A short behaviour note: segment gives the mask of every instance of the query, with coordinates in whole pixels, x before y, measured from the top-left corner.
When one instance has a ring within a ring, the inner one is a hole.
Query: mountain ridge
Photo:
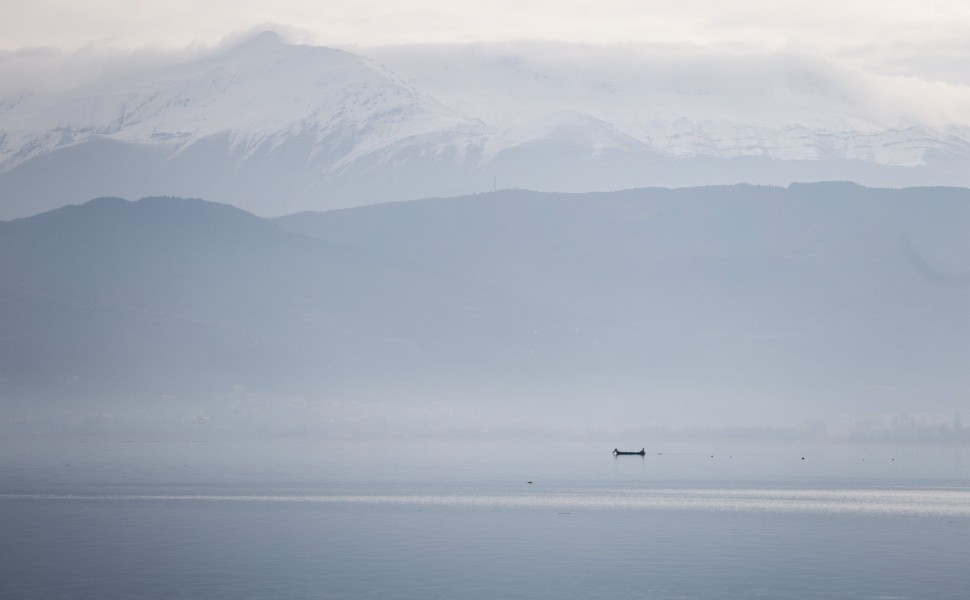
[[[154,420],[192,425],[178,414],[205,414],[221,427],[280,426],[289,416],[322,433],[360,426],[383,431],[419,429],[425,421],[480,428],[513,426],[521,413],[551,429],[630,426],[796,425],[803,420],[959,409],[967,384],[965,359],[969,354],[970,189],[871,189],[847,182],[780,187],[747,185],[690,189],[636,189],[611,193],[562,194],[503,190],[494,193],[377,205],[267,220],[228,206],[196,200],[158,198],[134,202],[110,198],[0,225],[0,395],[6,422],[17,428],[37,417],[105,422],[104,412],[149,424]]]

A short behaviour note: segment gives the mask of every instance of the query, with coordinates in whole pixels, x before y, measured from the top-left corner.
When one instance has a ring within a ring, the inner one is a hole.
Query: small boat
[[[640,451],[633,451],[629,452],[625,451],[619,451],[618,449],[614,449],[613,453],[615,456],[624,455],[630,455],[645,456],[645,449],[641,449]]]

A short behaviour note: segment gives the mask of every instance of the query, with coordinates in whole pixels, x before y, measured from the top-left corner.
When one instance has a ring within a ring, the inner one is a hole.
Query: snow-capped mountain
[[[399,78],[369,60],[342,51],[319,47],[287,45],[274,33],[264,33],[235,48],[204,60],[140,74],[135,78],[98,87],[88,86],[31,110],[25,105],[2,121],[6,135],[0,148],[1,163],[8,168],[31,158],[71,145],[97,138],[129,142],[163,144],[182,149],[217,135],[228,135],[231,151],[243,160],[267,146],[272,148],[295,136],[308,135],[312,138],[309,157],[340,164],[379,148],[416,136],[475,132],[480,125],[462,117],[402,82]]]
[[[176,63],[99,79],[55,95],[26,89],[0,93],[0,219],[23,216],[97,196],[181,195],[230,203],[265,216],[429,196],[459,195],[501,187],[571,191],[744,182],[786,184],[794,180],[851,179],[870,185],[970,185],[970,128],[959,109],[966,90],[950,88],[932,119],[916,113],[906,98],[934,90],[907,82],[882,95],[893,83],[870,77],[851,82],[850,74],[795,62],[730,66],[659,63],[635,57],[622,64],[614,55],[555,60],[528,50],[441,46],[369,50],[370,58],[334,49],[287,43],[274,33],[263,33],[239,44]]]
[[[463,152],[486,132],[482,123],[459,115],[368,59],[334,49],[286,44],[274,33],[264,33],[233,48],[202,59],[86,86],[55,97],[19,95],[0,104],[0,165],[7,183],[19,184],[13,189],[3,189],[5,201],[19,201],[18,194],[30,195],[34,183],[16,175],[51,174],[68,186],[90,187],[58,159],[70,155],[69,162],[97,163],[99,182],[87,194],[113,188],[122,192],[155,189],[161,192],[226,198],[259,210],[245,192],[255,174],[265,178],[260,191],[275,197],[269,202],[283,204],[294,179],[305,189],[349,171],[376,153],[392,155],[417,149],[423,155],[450,152],[452,156]],[[120,172],[133,167],[157,187],[140,187]],[[118,163],[110,148],[127,156]]]
[[[628,47],[612,48],[533,43],[516,45],[416,46],[372,49],[369,55],[454,108],[503,130],[518,130],[552,112],[576,112],[606,123],[656,152],[679,158],[706,156],[722,158],[761,157],[785,160],[850,159],[897,166],[921,166],[937,153],[970,157],[970,88],[875,75],[843,65],[805,57],[741,55],[729,56],[693,55],[666,48],[654,52]]]

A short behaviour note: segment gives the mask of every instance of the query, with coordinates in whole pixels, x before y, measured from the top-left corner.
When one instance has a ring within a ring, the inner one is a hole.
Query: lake
[[[611,456],[614,442],[582,442],[465,441],[214,443],[161,442],[101,443],[4,442],[0,451],[0,598],[424,598],[966,598],[970,584],[970,479],[963,466],[964,449],[951,447],[719,442],[664,442],[646,446],[646,456]]]

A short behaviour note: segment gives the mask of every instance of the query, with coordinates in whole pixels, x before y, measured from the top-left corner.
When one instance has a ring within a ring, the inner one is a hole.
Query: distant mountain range
[[[961,410],[970,384],[970,236],[970,190],[942,188],[870,189],[848,184],[633,190],[613,193],[561,194],[514,191],[295,214],[269,221],[227,205],[173,198],[149,198],[134,202],[108,197],[0,224],[0,419],[8,427],[105,427],[122,422],[147,427],[269,428],[317,433],[357,427],[386,431],[449,427],[514,428],[520,423],[567,429],[700,425],[780,424],[834,416]]]
[[[9,89],[0,100],[0,219],[25,216],[103,195],[131,197],[166,195],[202,197],[268,216],[425,197],[461,195],[501,188],[576,191],[749,182],[787,185],[790,181],[852,180],[871,185],[970,185],[970,129],[962,122],[934,122],[894,114],[896,98],[868,80],[845,83],[851,76],[800,63],[760,65],[748,71],[714,66],[699,75],[688,65],[635,61],[624,70],[611,58],[567,61],[568,69],[512,52],[478,47],[371,49],[373,59],[332,49],[286,43],[273,33],[266,33],[187,62],[102,79],[59,94]]]

